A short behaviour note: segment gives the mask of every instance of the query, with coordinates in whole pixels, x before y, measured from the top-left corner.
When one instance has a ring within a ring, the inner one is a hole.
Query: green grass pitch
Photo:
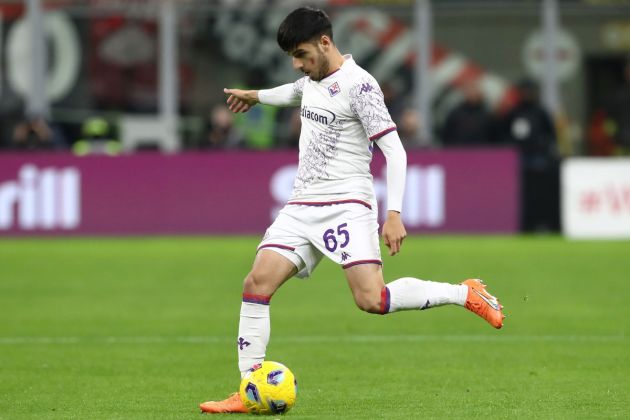
[[[381,316],[363,313],[355,307],[339,266],[324,260],[311,280],[291,280],[272,299],[272,335],[267,358],[287,364],[297,376],[299,387],[297,405],[285,417],[314,419],[507,418],[626,418],[630,412],[630,242],[570,242],[558,237],[409,237],[400,256],[384,258],[387,281],[404,276],[454,282],[470,277],[482,277],[505,306],[508,317],[504,328],[498,332],[464,309],[453,306]],[[139,418],[199,419],[198,402],[223,397],[237,388],[236,341],[242,279],[250,267],[258,238],[167,238],[99,239],[0,239],[0,419],[45,418],[72,419],[116,419]]]

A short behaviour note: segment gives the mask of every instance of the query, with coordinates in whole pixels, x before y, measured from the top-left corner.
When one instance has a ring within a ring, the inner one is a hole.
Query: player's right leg
[[[286,257],[272,250],[261,249],[256,256],[252,269],[244,280],[243,299],[240,315],[239,334],[237,345],[239,356],[239,368],[242,375],[255,364],[263,362],[270,334],[270,326],[269,303],[272,296],[283,283],[297,273],[297,266]],[[227,399],[220,401],[210,401],[200,404],[201,412],[212,413],[246,413],[247,409],[241,401],[239,395],[235,393],[230,395]]]
[[[297,268],[294,263],[281,254],[269,249],[261,249],[256,256],[252,269],[244,280],[243,293],[243,301],[241,307],[238,339],[237,344],[239,355],[239,368],[242,376],[254,365],[260,363],[264,360],[267,345],[269,340],[270,330],[269,304],[272,296],[283,283],[297,273]]]

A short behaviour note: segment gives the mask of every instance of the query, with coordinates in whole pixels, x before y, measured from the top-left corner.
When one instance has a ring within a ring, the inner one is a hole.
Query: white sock
[[[270,315],[269,304],[253,303],[244,301],[241,307],[238,339],[237,343],[238,347],[239,367],[242,376],[254,365],[258,363],[262,363],[265,357],[266,349],[270,335]]]
[[[464,285],[458,285],[429,281],[408,277],[404,277],[391,282],[386,285],[386,288],[389,292],[389,309],[385,308],[385,313],[403,310],[419,309],[421,310],[443,305],[448,304],[455,304],[463,306],[466,301],[468,287]]]

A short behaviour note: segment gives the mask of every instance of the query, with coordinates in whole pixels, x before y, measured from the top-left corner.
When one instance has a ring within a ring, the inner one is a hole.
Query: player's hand
[[[399,213],[395,211],[389,210],[385,223],[383,224],[382,235],[385,244],[389,249],[389,255],[392,256],[398,253],[407,234]]]
[[[244,112],[248,111],[255,105],[259,102],[258,97],[257,91],[253,90],[230,89],[224,88],[224,93],[231,95],[227,98],[227,103],[230,110],[235,113]]]

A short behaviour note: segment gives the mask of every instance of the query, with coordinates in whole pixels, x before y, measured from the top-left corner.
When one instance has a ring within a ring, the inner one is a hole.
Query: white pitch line
[[[624,335],[512,335],[499,333],[495,335],[461,335],[451,334],[443,335],[437,334],[429,335],[425,334],[411,335],[361,335],[327,336],[318,335],[308,336],[282,336],[272,337],[271,342],[290,343],[320,343],[324,342],[357,343],[425,342],[485,342],[502,343],[551,342],[591,342],[596,343],[621,342],[628,341],[628,337]],[[91,337],[57,337],[25,336],[23,337],[0,337],[0,345],[62,345],[85,344],[103,344],[107,345],[118,344],[204,344],[231,343],[237,339],[221,336],[113,336]]]

